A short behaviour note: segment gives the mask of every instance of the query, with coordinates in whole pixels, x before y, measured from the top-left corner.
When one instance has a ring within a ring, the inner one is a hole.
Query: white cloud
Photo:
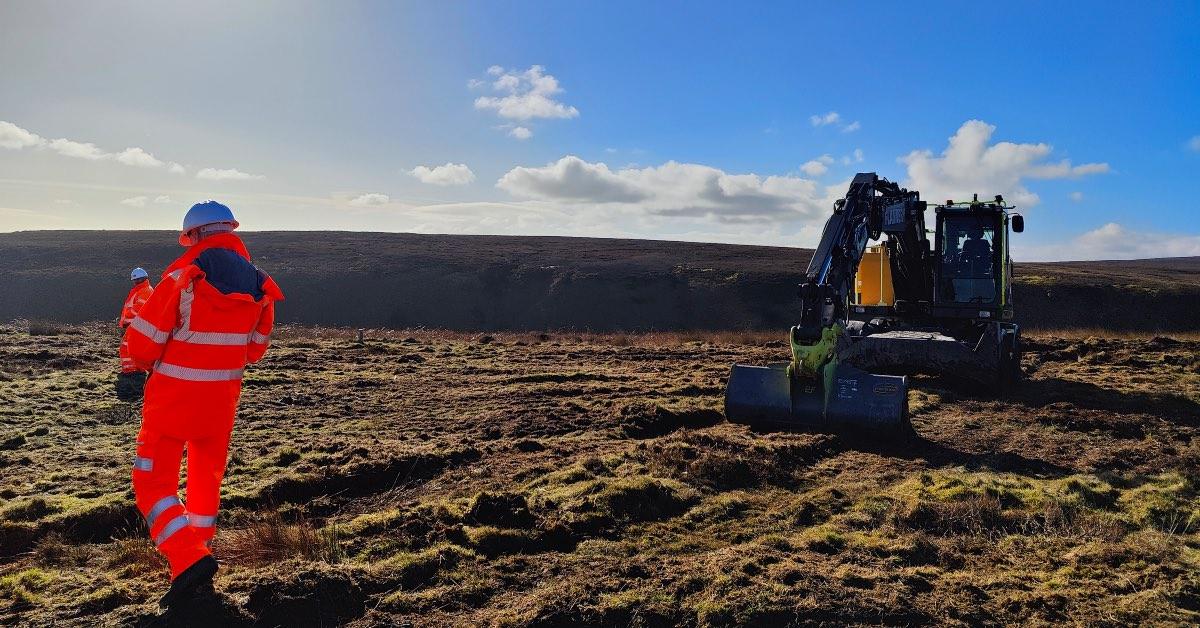
[[[864,154],[862,150],[856,147],[852,153],[841,158],[841,163],[844,165],[848,165],[864,162]]]
[[[476,97],[474,107],[480,110],[493,110],[500,118],[525,122],[536,119],[566,119],[578,117],[580,111],[575,107],[561,102],[558,98],[563,91],[555,77],[546,73],[541,65],[534,65],[522,72],[492,66],[487,70],[487,74],[495,78],[489,83],[482,81],[471,81],[468,86],[475,88],[490,87],[496,95]],[[531,136],[533,132],[526,126],[510,127],[509,136],[523,140]]]
[[[1188,143],[1188,147],[1193,151],[1200,152],[1200,135],[1196,135],[1191,138]],[[2,145],[2,140],[0,140],[0,145]]]
[[[577,108],[558,101],[554,97],[563,92],[555,77],[545,73],[542,66],[535,65],[522,72],[502,72],[495,74],[495,66],[489,72],[498,77],[492,84],[493,90],[506,95],[501,96],[480,96],[474,102],[476,109],[488,109],[495,110],[499,116],[507,119],[524,120],[539,118],[573,118],[579,115]]]
[[[151,168],[158,168],[164,166],[164,163],[149,153],[138,147],[130,147],[120,153],[116,154],[115,158],[119,163],[132,166]]]
[[[574,156],[566,156],[544,167],[516,167],[504,175],[497,183],[497,187],[519,196],[551,200],[568,200],[598,202],[634,202],[644,199],[645,195],[633,183],[618,176],[603,163],[590,163]]]
[[[1069,194],[1069,198],[1074,202],[1081,202],[1084,198],[1084,194],[1079,191],[1074,191]]]
[[[845,185],[824,188],[813,181],[790,176],[761,176],[754,174],[731,174],[709,166],[669,161],[659,166],[639,168],[631,167],[613,171],[605,163],[591,163],[574,156],[566,156],[543,167],[517,167],[504,174],[496,186],[518,197],[549,201],[576,210],[593,211],[598,207],[615,208],[633,215],[686,218],[702,218],[719,222],[751,222],[779,224],[793,222],[823,221],[833,201],[841,193],[830,195],[831,190]]]
[[[420,165],[408,171],[408,174],[427,184],[443,186],[464,185],[475,181],[475,174],[467,165],[448,162],[445,165],[431,167]]]
[[[121,200],[120,203],[127,206],[132,207],[140,208],[145,206],[147,201],[148,196],[136,196]]]
[[[349,205],[357,207],[375,207],[385,205],[389,203],[391,199],[388,195],[379,193],[365,193],[349,201]]]
[[[1084,233],[1066,241],[1048,245],[1024,247],[1019,245],[1019,239],[1014,240],[1014,246],[1018,248],[1019,259],[1031,259],[1055,261],[1074,260],[1135,259],[1191,256],[1200,256],[1200,235],[1139,231],[1132,230],[1118,223],[1110,222],[1098,228]]]
[[[841,127],[842,132],[849,133],[860,130],[861,126],[860,121],[853,121],[842,125],[843,118],[837,111],[831,111],[824,114],[811,115],[809,119],[813,127],[820,127],[833,125]]]
[[[839,112],[831,111],[828,113],[810,116],[810,121],[813,127],[825,126],[838,123],[841,119]]]
[[[1107,163],[1088,163],[1073,167],[1068,159],[1053,163],[1044,161],[1052,151],[1052,146],[1045,144],[1000,142],[988,145],[995,127],[979,120],[969,120],[960,127],[939,157],[928,150],[915,150],[898,160],[907,166],[908,179],[904,184],[910,189],[919,190],[924,198],[935,201],[970,198],[971,194],[978,193],[985,197],[1002,193],[1007,200],[1026,207],[1036,205],[1040,198],[1023,185],[1025,179],[1055,179],[1076,177],[1110,171]]]
[[[0,121],[0,147],[11,149],[33,148],[48,149],[58,153],[63,156],[93,161],[112,160],[123,165],[137,167],[158,169],[165,168],[170,172],[180,174],[185,172],[184,167],[174,162],[163,162],[141,147],[129,147],[117,153],[110,153],[92,143],[82,142],[61,138],[49,141],[10,122]]]
[[[153,202],[156,204],[169,204],[172,202],[171,198],[167,195],[160,195],[156,196]]]
[[[1136,258],[1194,256],[1200,255],[1200,236],[1176,234],[1132,231],[1117,223],[1108,223],[1101,227],[1085,233],[1077,238],[1075,246],[1091,257]]]
[[[43,138],[16,125],[5,121],[0,121],[0,147],[19,150],[23,148],[41,146],[46,142]]]
[[[251,174],[240,171],[236,169],[226,169],[204,168],[197,172],[196,178],[207,180],[222,181],[226,180],[235,181],[258,180],[265,179],[264,175]]]
[[[48,142],[49,148],[65,156],[90,160],[99,160],[112,156],[100,149],[95,145],[91,143],[81,143],[61,138]]]
[[[835,161],[830,155],[826,154],[818,158],[807,162],[800,166],[800,170],[807,175],[814,177],[818,177],[824,175],[828,170],[828,165]]]

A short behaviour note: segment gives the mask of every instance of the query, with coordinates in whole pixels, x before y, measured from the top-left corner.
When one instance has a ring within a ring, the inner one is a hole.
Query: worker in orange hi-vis
[[[133,284],[125,300],[119,320],[119,325],[123,332],[129,325],[154,291],[149,279],[147,272],[139,266],[131,271],[130,279]],[[116,386],[119,399],[132,401],[141,396],[146,374],[137,368],[128,354],[128,344],[123,338],[119,348],[120,365],[121,367]]]
[[[137,506],[145,518],[151,538],[169,563],[173,583],[159,605],[168,609],[212,588],[212,580],[218,566],[208,546],[214,536],[220,489],[245,365],[259,361],[266,351],[274,319],[274,303],[284,297],[274,280],[251,263],[249,254],[240,238],[232,232],[239,226],[229,208],[212,200],[194,205],[185,216],[179,242],[189,249],[167,268],[158,287],[125,332],[130,355],[136,367],[150,371],[131,479]],[[186,447],[188,463],[186,501],[178,497],[181,457]]]

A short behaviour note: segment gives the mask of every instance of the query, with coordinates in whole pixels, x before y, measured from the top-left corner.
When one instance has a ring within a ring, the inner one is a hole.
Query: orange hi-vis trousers
[[[143,426],[137,438],[137,451],[132,476],[136,505],[145,518],[155,545],[169,560],[172,580],[204,556],[210,554],[209,545],[215,534],[220,490],[227,460],[229,433],[184,440]],[[185,448],[187,453],[186,501],[180,501],[178,493],[181,463]]]

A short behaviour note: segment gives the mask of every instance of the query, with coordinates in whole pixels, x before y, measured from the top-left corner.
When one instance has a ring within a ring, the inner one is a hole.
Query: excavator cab
[[[932,313],[938,317],[1009,320],[1013,317],[1011,293],[1011,262],[1008,249],[1008,229],[1010,218],[1002,198],[998,196],[994,201],[982,202],[977,200],[961,203],[948,202],[935,208],[936,226],[934,261],[935,288],[932,301]]]

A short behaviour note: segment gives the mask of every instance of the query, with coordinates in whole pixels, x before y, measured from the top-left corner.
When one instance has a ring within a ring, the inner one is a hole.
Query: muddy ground
[[[998,400],[931,378],[915,379],[910,399],[917,438],[909,442],[795,433],[757,433],[722,420],[723,379],[733,360],[762,363],[786,358],[784,343],[763,334],[686,335],[459,334],[423,331],[368,331],[361,346],[347,330],[284,328],[264,363],[248,371],[231,457],[215,553],[224,565],[217,579],[220,597],[199,601],[196,625],[514,625],[791,625],[1196,624],[1200,617],[1200,342],[1167,338],[1102,338],[1046,334],[1029,337],[1024,365],[1030,379],[1012,398]],[[117,336],[105,326],[7,325],[0,331],[0,625],[136,625],[153,617],[167,577],[132,503],[128,482],[139,411],[113,396]]]

